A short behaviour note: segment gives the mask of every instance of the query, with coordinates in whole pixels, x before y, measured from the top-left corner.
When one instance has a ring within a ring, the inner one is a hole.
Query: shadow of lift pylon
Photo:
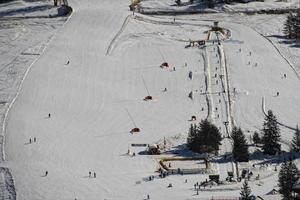
[[[134,126],[135,127],[131,129],[130,132],[132,134],[140,132],[140,128],[138,128],[133,118],[128,110],[128,109],[125,108],[126,111],[128,115]]]

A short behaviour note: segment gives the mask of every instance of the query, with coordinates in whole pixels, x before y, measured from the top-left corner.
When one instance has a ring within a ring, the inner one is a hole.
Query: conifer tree
[[[286,20],[284,24],[284,27],[283,32],[288,39],[293,39],[300,40],[300,9],[299,9],[296,14],[289,13]]]
[[[256,132],[254,132],[253,137],[253,141],[255,145],[260,144],[261,143],[261,139],[258,133]]]
[[[292,39],[293,37],[294,29],[293,31],[294,27],[293,25],[294,21],[294,17],[292,13],[289,13],[286,20],[284,25],[283,32],[287,37],[288,39]]]
[[[248,187],[248,182],[245,180],[243,184],[242,191],[241,189],[240,195],[241,195],[240,199],[243,200],[251,200],[251,195],[252,197],[251,192],[251,190],[249,186]]]
[[[295,16],[294,22],[294,26],[293,31],[294,29],[295,39],[297,39],[299,42],[300,38],[300,9],[298,9],[297,14]]]
[[[279,174],[279,193],[283,196],[283,200],[288,200],[293,199],[292,194],[292,188],[295,183],[298,179],[298,170],[295,164],[291,161],[290,160],[287,164],[286,162],[282,164]]]
[[[241,128],[234,127],[232,131],[231,138],[232,136],[233,142],[233,151],[232,149],[233,158],[238,162],[248,162],[249,160],[249,154],[247,140],[246,142],[245,136],[241,129]]]
[[[292,143],[292,151],[299,152],[300,152],[300,131],[298,127],[299,126],[297,126],[294,136]]]
[[[202,120],[199,124],[198,126],[191,126],[189,131],[189,135],[187,141],[187,146],[193,151],[201,153],[206,152],[211,152],[219,150],[219,147],[221,139],[221,134],[216,126],[211,123],[207,120]]]
[[[276,117],[271,110],[269,110],[264,122],[263,127],[263,136],[262,140],[263,146],[263,150],[265,154],[274,155],[277,153],[279,153],[281,150],[281,145],[279,144],[280,138],[280,130],[277,121]]]
[[[192,124],[191,124],[188,135],[187,141],[187,145],[189,149],[194,149],[196,144],[195,145],[196,130],[196,126]]]

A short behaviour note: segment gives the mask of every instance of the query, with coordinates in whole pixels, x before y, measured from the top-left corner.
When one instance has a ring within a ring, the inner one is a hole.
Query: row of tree
[[[203,120],[197,125],[192,124],[189,130],[187,141],[187,145],[189,149],[195,152],[200,153],[217,153],[220,144],[222,139],[221,134],[219,130],[216,126],[205,119]],[[232,151],[234,159],[239,162],[247,162],[249,159],[248,145],[244,134],[240,128],[234,127],[232,131],[231,136],[233,140],[233,149]]]
[[[283,32],[288,39],[293,39],[300,40],[300,9],[296,14],[290,13],[289,14],[285,22]]]
[[[203,120],[197,125],[191,125],[187,141],[187,146],[193,151],[201,153],[208,152],[217,152],[222,139],[221,134],[218,128],[207,120]],[[270,109],[263,123],[262,134],[261,138],[256,131],[253,136],[253,142],[258,145],[260,143],[265,154],[274,155],[280,153],[281,149],[280,140],[280,131],[276,117]],[[292,189],[299,177],[299,173],[295,164],[291,161],[282,164],[279,174],[279,191],[284,200],[288,200],[293,199],[292,194]],[[240,162],[245,162],[249,161],[249,154],[247,141],[241,128],[237,127],[233,127],[231,134],[231,137],[233,141],[233,145],[232,154],[235,161]],[[242,200],[251,200],[253,196],[247,181],[245,181],[240,194]],[[296,152],[300,152],[300,132],[297,126],[292,143],[292,151]]]
[[[217,152],[222,139],[221,134],[219,130],[216,126],[205,119],[200,122],[199,125],[191,125],[188,136],[187,141],[187,145],[189,149],[195,152],[201,153],[205,153]],[[263,124],[262,133],[262,138],[256,131],[253,136],[253,141],[255,145],[261,144],[264,153],[270,155],[275,155],[281,153],[280,135],[280,131],[276,116],[275,116],[271,110],[269,110]],[[247,162],[249,159],[248,144],[244,134],[241,128],[237,127],[233,127],[231,134],[231,137],[233,141],[233,145],[232,154],[235,161],[240,162]],[[297,126],[292,143],[292,151],[300,152],[300,132]]]
[[[197,125],[191,125],[187,141],[187,146],[193,151],[201,153],[208,152],[217,152],[222,139],[221,134],[218,128],[207,120],[203,120]],[[261,138],[256,131],[253,136],[253,142],[256,144],[261,144],[265,154],[274,155],[280,153],[281,149],[280,140],[280,131],[276,117],[270,109],[263,123],[262,134]],[[292,189],[299,177],[299,173],[295,164],[291,161],[282,164],[279,174],[279,191],[283,198],[283,200],[288,200],[293,199],[292,193]],[[233,141],[233,145],[232,154],[235,161],[240,162],[245,162],[249,161],[249,154],[247,141],[241,128],[237,127],[233,127],[231,134],[231,137]],[[242,200],[251,200],[253,196],[247,181],[245,181],[240,194]],[[300,132],[297,126],[292,143],[292,151],[300,152]]]

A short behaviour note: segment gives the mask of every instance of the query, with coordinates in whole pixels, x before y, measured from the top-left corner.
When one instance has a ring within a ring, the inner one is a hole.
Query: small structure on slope
[[[149,95],[145,96],[143,100],[148,101],[153,100],[152,96],[151,96],[146,84],[146,83],[142,75],[142,79],[146,90],[148,94]]]
[[[140,128],[138,128],[133,118],[127,109],[124,110],[126,110],[128,115],[132,122],[134,126],[135,127],[131,129],[130,132],[131,134],[138,133],[140,132]]]
[[[161,68],[168,67],[169,67],[169,64],[167,62],[163,62],[160,66]]]

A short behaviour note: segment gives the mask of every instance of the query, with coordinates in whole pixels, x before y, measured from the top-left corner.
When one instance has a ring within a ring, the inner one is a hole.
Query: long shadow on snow
[[[0,0],[0,4],[11,2],[16,0]]]
[[[295,44],[291,45],[291,47],[298,48],[300,48],[300,43]]]
[[[266,37],[271,37],[283,39],[286,39],[286,37],[282,35],[269,35]]]
[[[281,154],[277,155],[268,155],[264,154],[261,150],[256,150],[255,152],[250,155],[250,162],[251,160],[262,161],[257,164],[279,164],[289,160],[292,160],[300,158],[300,153],[292,152],[282,152]]]
[[[193,152],[187,149],[186,144],[182,144],[174,147],[170,150],[164,152],[160,155],[172,155],[180,157],[186,157],[199,156],[199,154]],[[142,155],[149,155],[146,149],[145,151],[141,151],[137,154]]]
[[[194,1],[194,3],[192,4],[188,3],[190,2],[185,2],[183,3],[179,6],[177,4],[173,4],[169,6],[175,7],[181,7],[186,6],[186,8],[187,6],[186,11],[191,10],[196,10],[203,9],[207,8],[207,5],[205,3],[204,4],[202,0],[197,0],[199,1]]]
[[[42,5],[38,6],[31,6],[23,8],[15,9],[12,10],[12,9],[2,12],[0,12],[0,17],[9,16],[17,14],[21,14],[32,13],[34,12],[47,10],[52,8],[54,6],[50,5]]]

